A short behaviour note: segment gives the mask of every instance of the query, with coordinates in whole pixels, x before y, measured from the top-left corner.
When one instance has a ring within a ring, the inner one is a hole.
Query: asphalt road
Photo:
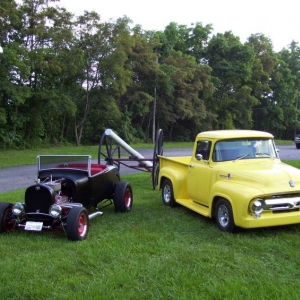
[[[4,168],[0,169],[0,193],[3,192],[27,187],[35,183],[35,181],[37,178],[37,165],[28,165],[22,166],[8,168]],[[294,145],[290,145],[286,146],[277,146],[281,160],[296,160],[300,159],[300,150],[297,150]],[[192,149],[185,149],[179,148],[177,149],[164,149],[164,156],[188,156],[192,154]],[[140,154],[151,161],[153,157],[153,150],[137,150]],[[128,174],[139,171],[131,167],[121,166],[120,171],[121,175]],[[129,162],[125,164],[132,165],[137,165],[137,162],[129,163]]]

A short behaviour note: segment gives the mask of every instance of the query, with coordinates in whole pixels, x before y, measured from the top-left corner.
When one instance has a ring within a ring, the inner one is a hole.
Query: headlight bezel
[[[23,214],[24,214],[25,210],[25,208],[23,204],[19,202],[17,202],[13,205],[12,209],[12,213],[16,216],[19,216]]]
[[[62,208],[61,206],[57,204],[54,204],[50,206],[49,210],[49,214],[54,218],[59,218],[62,214]]]
[[[253,213],[255,218],[260,218],[262,213],[264,210],[264,200],[261,198],[258,198],[254,199],[251,203],[250,209],[252,213]]]

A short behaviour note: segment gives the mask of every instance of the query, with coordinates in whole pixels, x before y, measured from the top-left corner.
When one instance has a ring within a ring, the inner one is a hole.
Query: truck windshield
[[[273,158],[279,158],[275,146],[273,139],[254,139],[256,138],[246,139],[244,138],[242,139],[223,140],[216,142],[213,153],[213,161],[219,162],[224,161],[243,159],[250,159]]]

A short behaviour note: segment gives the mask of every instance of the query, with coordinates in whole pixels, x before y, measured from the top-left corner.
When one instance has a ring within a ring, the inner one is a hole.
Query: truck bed
[[[171,157],[167,157],[158,155],[159,159],[160,159],[160,163],[164,163],[165,162],[167,161],[168,167],[173,161],[175,165],[180,164],[187,166],[190,162],[191,158],[191,156],[185,156]],[[162,166],[161,164],[159,165]]]

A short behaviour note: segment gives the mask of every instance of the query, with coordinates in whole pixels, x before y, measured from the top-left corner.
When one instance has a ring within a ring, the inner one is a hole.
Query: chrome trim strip
[[[265,200],[264,203],[264,210],[280,211],[283,210],[300,209],[300,197],[289,197],[289,198],[269,199]]]

